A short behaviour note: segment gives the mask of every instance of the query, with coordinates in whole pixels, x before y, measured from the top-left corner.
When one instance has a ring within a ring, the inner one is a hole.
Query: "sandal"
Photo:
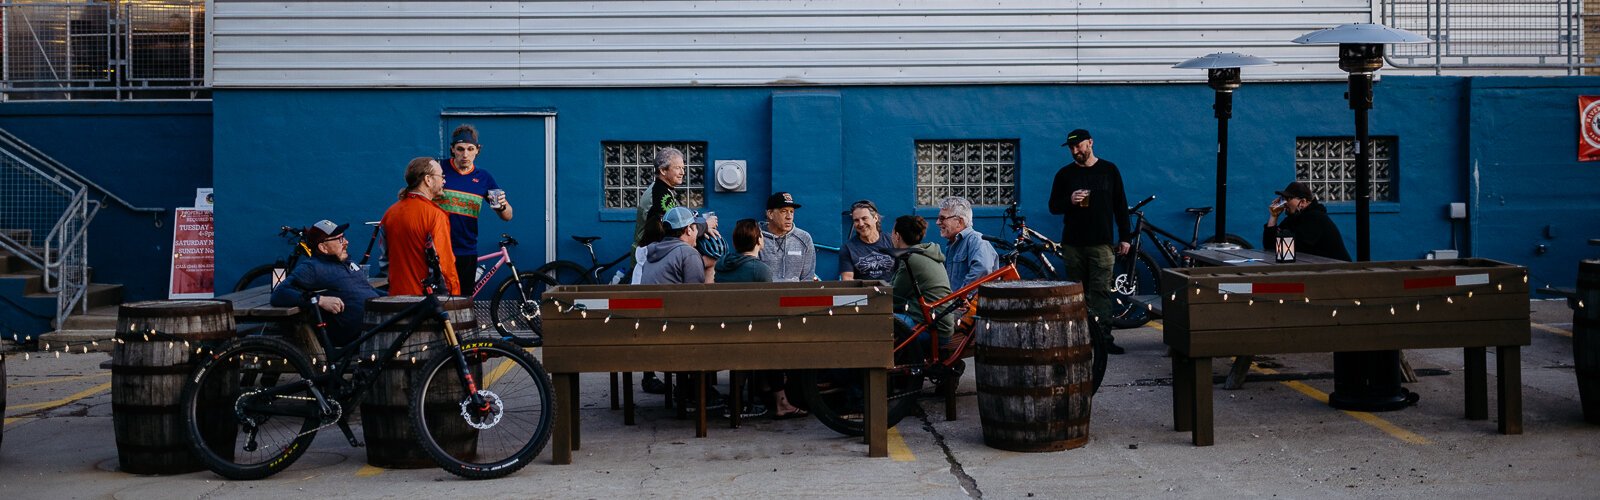
[[[794,411],[787,413],[774,413],[773,420],[783,420],[807,417],[810,414],[805,410],[796,408]]]

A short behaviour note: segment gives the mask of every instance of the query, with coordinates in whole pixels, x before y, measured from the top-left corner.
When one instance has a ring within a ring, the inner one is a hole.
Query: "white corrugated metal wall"
[[[1280,66],[1249,69],[1252,80],[1334,80],[1346,77],[1334,64],[1335,48],[1296,46],[1288,41],[1305,32],[1349,22],[1370,22],[1374,13],[1371,0],[1241,0],[895,1],[865,0],[783,1],[281,1],[211,0],[210,83],[216,87],[538,87],[1123,82],[1203,81],[1205,72],[1169,69],[1177,61],[1217,51],[1240,51],[1276,60]]]

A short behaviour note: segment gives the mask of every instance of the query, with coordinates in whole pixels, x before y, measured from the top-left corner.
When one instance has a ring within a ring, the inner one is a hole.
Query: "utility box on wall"
[[[715,160],[713,173],[717,192],[743,192],[747,191],[746,160]]]

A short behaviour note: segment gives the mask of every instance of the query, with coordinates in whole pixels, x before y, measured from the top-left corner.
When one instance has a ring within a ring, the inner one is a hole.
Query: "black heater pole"
[[[1368,115],[1373,103],[1372,92],[1373,75],[1369,73],[1351,73],[1349,77],[1349,103],[1355,114],[1355,143],[1356,195],[1355,199],[1356,215],[1356,229],[1357,261],[1370,261],[1370,245],[1371,153],[1369,149],[1369,122]]]
[[[1228,122],[1231,117],[1233,94],[1231,90],[1218,90],[1216,94],[1214,108],[1218,124],[1217,141],[1217,179],[1215,232],[1212,241],[1220,243],[1226,241],[1226,199],[1228,172],[1227,167],[1228,151]]]

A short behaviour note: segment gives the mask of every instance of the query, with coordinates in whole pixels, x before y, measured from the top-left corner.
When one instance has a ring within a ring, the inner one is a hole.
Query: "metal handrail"
[[[155,222],[159,227],[161,220],[159,216],[168,209],[161,207],[138,207],[112,192],[80,174],[2,128],[0,128],[0,145],[15,149],[43,164],[58,174],[82,185],[91,188],[132,212],[151,214]],[[32,163],[12,155],[17,160],[32,167]],[[51,178],[59,183],[59,177],[52,177],[42,172],[38,172],[43,176]],[[73,189],[62,184],[65,189]],[[37,172],[39,167],[33,167]]]

